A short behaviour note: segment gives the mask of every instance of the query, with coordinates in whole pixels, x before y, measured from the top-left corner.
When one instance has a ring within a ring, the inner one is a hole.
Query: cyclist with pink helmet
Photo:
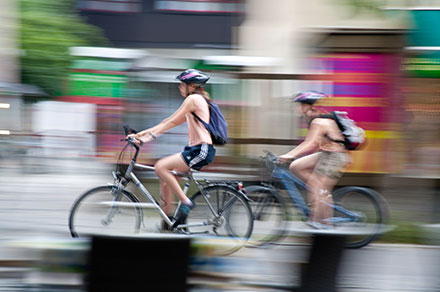
[[[173,128],[185,122],[188,124],[188,144],[182,152],[162,158],[155,163],[155,171],[160,180],[162,208],[171,218],[172,196],[173,192],[181,202],[180,209],[178,210],[173,228],[185,222],[190,210],[194,207],[194,203],[186,196],[180,186],[178,179],[169,171],[184,172],[188,172],[190,168],[198,170],[212,162],[216,151],[210,134],[203,124],[196,119],[194,114],[208,124],[210,120],[210,114],[208,102],[210,98],[209,94],[203,89],[203,85],[210,79],[210,76],[198,70],[192,69],[187,69],[175,78],[180,81],[179,89],[180,93],[185,99],[177,111],[157,125],[136,134],[128,135],[135,137],[139,145],[149,142]],[[168,224],[162,224],[162,229],[167,229]]]
[[[289,170],[309,184],[308,200],[311,212],[311,221],[309,225],[315,228],[328,228],[330,223],[325,221],[326,218],[332,217],[332,209],[330,206],[333,202],[331,193],[334,187],[340,178],[343,170],[351,160],[343,143],[344,137],[335,120],[323,110],[318,108],[320,101],[328,97],[326,94],[315,91],[306,91],[295,95],[292,100],[299,103],[299,111],[309,124],[309,131],[304,141],[292,150],[278,158],[278,163],[290,163]]]

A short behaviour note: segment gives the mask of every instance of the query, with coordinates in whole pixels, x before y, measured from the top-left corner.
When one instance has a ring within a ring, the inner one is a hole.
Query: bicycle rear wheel
[[[140,202],[133,194],[125,190],[117,190],[117,186],[105,186],[97,187],[88,191],[79,197],[74,203],[69,216],[69,227],[72,237],[79,237],[88,236],[96,234],[104,234],[127,235],[139,232],[141,221],[142,223],[142,210],[135,204]]]
[[[380,194],[371,189],[360,187],[344,187],[333,192],[333,198],[335,202],[334,216],[335,226],[338,228],[347,228],[347,231],[353,231],[357,235],[350,235],[347,240],[346,247],[351,248],[360,248],[365,246],[377,238],[386,223],[388,219],[388,213],[385,201]]]
[[[284,200],[280,197],[276,191],[264,186],[259,185],[255,186],[249,186],[245,188],[247,196],[253,201],[250,203],[254,217],[254,225],[252,234],[249,242],[254,245],[261,246],[274,243],[282,239],[286,234],[289,214],[287,205]]]
[[[188,227],[188,231],[193,234],[198,234],[216,236],[210,240],[204,238],[204,242],[205,246],[209,245],[212,247],[211,252],[217,255],[225,255],[230,254],[241,248],[247,241],[251,235],[253,226],[253,217],[251,209],[248,203],[242,194],[230,187],[221,185],[208,186],[204,190],[205,195],[200,192],[196,193],[191,199],[197,205],[189,214],[187,221]]]

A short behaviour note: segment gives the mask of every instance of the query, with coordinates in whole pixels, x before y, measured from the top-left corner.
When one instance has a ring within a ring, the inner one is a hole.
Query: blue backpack
[[[193,112],[192,114],[203,124],[210,134],[214,145],[225,145],[227,142],[227,123],[220,109],[217,104],[213,103],[214,102],[207,101],[209,106],[210,114],[210,119],[208,124],[201,119]]]

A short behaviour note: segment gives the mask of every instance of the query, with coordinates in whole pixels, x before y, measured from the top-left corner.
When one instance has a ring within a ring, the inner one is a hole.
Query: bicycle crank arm
[[[179,225],[178,224],[177,229],[187,228],[188,227],[193,227],[204,226],[213,225],[212,223],[202,222],[200,223],[184,224]]]

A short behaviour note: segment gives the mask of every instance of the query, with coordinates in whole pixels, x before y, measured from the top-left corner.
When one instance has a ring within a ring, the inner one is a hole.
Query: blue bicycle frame
[[[310,210],[300,193],[298,187],[305,190],[309,190],[310,189],[302,180],[295,176],[288,170],[275,164],[275,167],[272,173],[272,178],[279,179],[287,191],[292,201],[299,210],[303,213],[307,219],[310,215]],[[348,210],[337,204],[328,204],[332,206],[336,212],[337,211],[343,214],[348,217],[332,217],[325,220],[332,223],[351,222],[355,222],[359,221],[362,217],[362,215],[356,213]]]

